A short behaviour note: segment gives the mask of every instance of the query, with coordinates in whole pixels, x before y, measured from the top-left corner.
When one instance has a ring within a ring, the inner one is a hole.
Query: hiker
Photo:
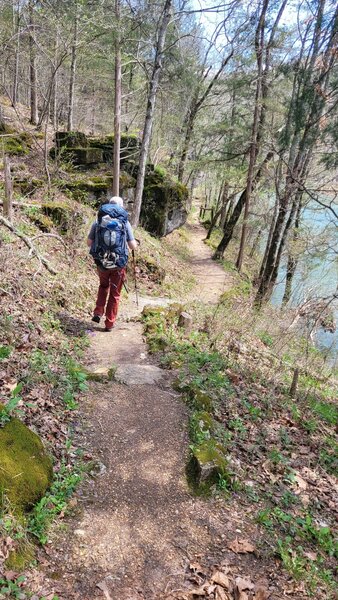
[[[117,315],[121,291],[126,277],[126,268],[128,260],[128,248],[134,251],[137,247],[137,243],[134,237],[132,228],[128,220],[128,213],[123,207],[123,198],[115,196],[101,206],[98,212],[98,217],[96,222],[92,224],[88,237],[87,242],[97,267],[98,276],[100,281],[96,305],[92,319],[95,323],[99,323],[101,318],[105,313],[105,331],[110,332],[114,326]]]

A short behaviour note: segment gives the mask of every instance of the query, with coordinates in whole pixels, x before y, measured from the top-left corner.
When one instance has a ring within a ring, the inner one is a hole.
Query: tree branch
[[[30,254],[38,259],[39,263],[43,265],[47,270],[47,271],[53,275],[57,275],[57,271],[52,267],[47,259],[42,255],[38,251],[32,242],[27,236],[16,229],[7,219],[0,215],[0,223],[7,227],[15,235],[24,241],[24,242],[29,249],[30,250]]]

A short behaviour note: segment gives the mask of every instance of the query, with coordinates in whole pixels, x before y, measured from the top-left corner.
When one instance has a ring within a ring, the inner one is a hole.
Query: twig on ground
[[[33,242],[38,239],[42,237],[49,237],[57,239],[64,247],[67,251],[67,246],[63,239],[58,235],[57,234],[49,233],[41,233],[31,238],[32,243]]]
[[[30,238],[29,238],[24,234],[19,231],[4,217],[0,215],[0,222],[4,225],[18,237],[23,240],[26,245],[30,251],[30,256],[33,256],[39,260],[40,266],[43,265],[47,270],[47,271],[53,275],[57,275],[57,271],[54,268],[44,256],[40,254],[32,242]]]

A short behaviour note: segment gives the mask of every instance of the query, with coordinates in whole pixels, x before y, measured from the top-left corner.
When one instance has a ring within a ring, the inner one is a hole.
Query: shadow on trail
[[[83,337],[90,332],[102,329],[102,326],[101,328],[90,322],[78,319],[65,312],[56,314],[60,322],[60,326],[64,334],[70,337]]]

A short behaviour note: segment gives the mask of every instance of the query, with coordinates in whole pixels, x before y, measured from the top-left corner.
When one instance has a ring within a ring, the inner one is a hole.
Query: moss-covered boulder
[[[29,510],[45,493],[52,481],[53,473],[51,460],[46,453],[40,438],[18,419],[13,418],[0,429],[0,504],[4,497],[7,497],[12,507],[19,511]]]
[[[25,214],[27,215],[31,222],[35,224],[42,232],[46,233],[50,232],[53,228],[54,224],[51,218],[42,212],[40,206],[33,206],[25,208]]]
[[[120,146],[120,154],[121,166],[127,161],[137,161],[138,159],[140,148],[140,143],[137,135],[133,134],[124,133],[121,135]],[[92,148],[100,148],[103,152],[103,158],[104,162],[113,163],[114,145],[114,135],[107,135],[101,138],[95,137],[89,138],[89,143]]]
[[[101,149],[97,148],[87,148],[80,147],[68,149],[64,151],[64,155],[71,160],[73,164],[77,166],[92,167],[99,164],[103,162],[103,153]]]
[[[44,181],[41,179],[29,177],[20,177],[16,176],[13,181],[14,188],[19,190],[22,194],[26,195],[29,194],[33,194],[36,190],[44,186]]]
[[[77,211],[73,207],[69,206],[65,203],[59,202],[46,202],[41,205],[41,210],[42,214],[47,216],[53,223],[61,233],[65,234],[74,227],[79,224],[83,223],[83,216]]]
[[[192,447],[191,457],[188,466],[188,478],[191,485],[198,493],[207,493],[213,485],[217,484],[221,477],[230,481],[230,476],[228,472],[228,462],[226,456],[226,449],[212,438]]]
[[[14,133],[10,135],[7,134],[2,140],[3,145],[5,154],[8,154],[9,156],[22,155],[28,154],[31,147],[33,143],[33,137],[29,133],[25,132],[19,133]]]
[[[70,192],[73,199],[79,202],[88,204],[94,207],[98,207],[105,200],[113,194],[113,175],[101,175],[99,176],[90,176],[73,179],[69,181],[64,180],[60,181],[60,187],[66,191]],[[136,183],[134,179],[122,170],[120,173],[120,192],[124,197],[128,194],[128,190],[134,187]]]
[[[188,189],[183,185],[170,177],[159,169],[156,169],[146,175],[143,196],[143,201],[140,219],[140,224],[148,231],[154,235],[161,237],[168,234],[185,223],[188,215],[187,206],[189,196]]]
[[[59,131],[55,133],[55,144],[58,149],[65,148],[79,148],[77,147],[86,148],[88,145],[88,141],[87,137],[84,133],[76,131],[66,132],[68,131]]]

